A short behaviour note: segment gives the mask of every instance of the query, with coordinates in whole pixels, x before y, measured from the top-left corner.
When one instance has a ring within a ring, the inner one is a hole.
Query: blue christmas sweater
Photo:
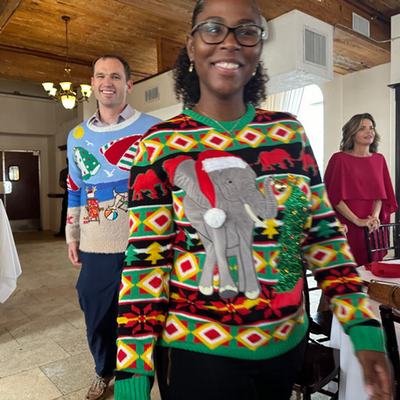
[[[189,110],[150,129],[140,142],[131,171],[128,199],[130,233],[121,284],[119,304],[117,369],[127,377],[134,373],[134,378],[117,380],[115,386],[116,399],[149,400],[147,376],[154,374],[154,350],[157,345],[222,356],[257,360],[275,357],[292,350],[303,338],[309,328],[302,301],[303,276],[302,259],[306,259],[333,310],[357,349],[384,351],[382,330],[373,313],[356,271],[353,257],[335,214],[330,204],[310,146],[302,125],[289,114],[257,110],[248,105],[247,114],[238,122],[224,123],[225,131],[212,120]]]
[[[68,211],[66,231],[67,243],[80,242],[80,249],[87,252],[100,253],[120,253],[125,251],[129,233],[128,220],[128,201],[127,197],[129,172],[139,141],[144,133],[153,125],[157,123],[159,119],[136,111],[134,115],[121,123],[104,127],[98,127],[90,125],[86,121],[74,128],[70,133],[68,138],[67,151],[69,163],[69,174],[67,182],[68,190]]]

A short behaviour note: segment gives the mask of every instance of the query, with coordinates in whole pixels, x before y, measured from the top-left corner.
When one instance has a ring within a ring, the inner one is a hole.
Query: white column
[[[400,38],[391,42],[391,83],[393,84],[400,83]],[[400,37],[400,14],[392,17],[391,20],[391,37],[393,38]]]

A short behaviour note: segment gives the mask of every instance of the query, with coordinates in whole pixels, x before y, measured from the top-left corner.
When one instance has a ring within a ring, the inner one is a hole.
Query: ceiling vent
[[[145,102],[149,102],[154,101],[159,99],[159,88],[157,85],[156,87],[149,89],[145,91]]]
[[[365,36],[370,37],[370,24],[369,20],[366,19],[353,12],[352,15],[352,24],[353,30]]]
[[[327,36],[323,34],[318,33],[304,26],[304,62],[313,64],[322,67],[327,67]]]
[[[273,94],[279,93],[313,84],[317,84],[333,80],[333,26],[319,20],[297,10],[294,10],[268,22],[269,32],[269,38],[264,43],[261,57],[270,79],[267,84],[267,94]]]

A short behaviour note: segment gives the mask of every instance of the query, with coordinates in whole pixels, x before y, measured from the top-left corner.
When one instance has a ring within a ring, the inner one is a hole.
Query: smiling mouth
[[[226,69],[233,70],[239,69],[239,64],[235,63],[221,62],[219,62],[214,64],[215,66]]]
[[[112,90],[101,90],[102,93],[107,94],[113,94],[116,92]]]

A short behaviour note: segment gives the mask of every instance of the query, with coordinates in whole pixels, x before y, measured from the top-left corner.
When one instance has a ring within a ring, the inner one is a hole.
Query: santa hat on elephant
[[[204,219],[207,224],[214,228],[218,228],[222,226],[226,219],[226,214],[224,210],[217,208],[215,190],[214,185],[209,176],[209,172],[231,168],[246,168],[247,164],[243,159],[237,156],[217,150],[209,150],[199,154],[197,161],[195,163],[195,169],[201,191],[209,201],[212,208],[208,209],[204,215]],[[180,156],[173,160],[170,160],[163,164],[164,168],[169,175],[172,185],[173,183],[173,177],[178,166],[184,161],[189,159],[191,157],[185,156]]]

